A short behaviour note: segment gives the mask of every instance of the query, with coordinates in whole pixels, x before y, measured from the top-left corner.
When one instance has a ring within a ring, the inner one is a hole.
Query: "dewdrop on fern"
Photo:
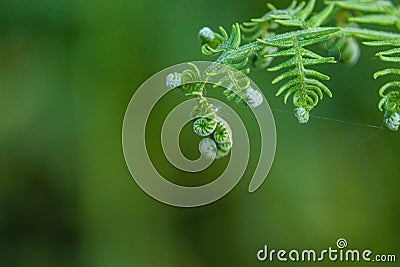
[[[170,89],[176,88],[177,87],[181,85],[182,85],[182,74],[180,73],[175,72],[167,75],[166,80],[166,86]]]
[[[309,111],[302,107],[301,107],[294,109],[296,110],[296,114],[295,115],[298,120],[300,124],[304,124],[308,122],[309,120]]]
[[[246,90],[245,95],[246,96],[245,100],[247,104],[250,108],[254,108],[262,104],[263,100],[263,96],[259,91],[254,89],[251,87],[250,87]]]
[[[388,129],[389,129],[393,131],[397,131],[399,129],[400,123],[400,117],[399,113],[396,112],[389,115],[386,113],[385,114],[384,122]]]
[[[213,31],[208,27],[204,27],[199,31],[198,35],[198,39],[199,38],[202,44],[208,43],[215,38],[215,35]]]

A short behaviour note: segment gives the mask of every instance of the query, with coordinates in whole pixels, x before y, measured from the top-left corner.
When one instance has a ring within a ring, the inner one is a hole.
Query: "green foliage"
[[[378,105],[379,109],[384,112],[384,121],[387,127],[392,130],[398,130],[400,123],[400,80],[396,80],[385,83],[380,89],[379,92],[381,99]],[[387,62],[391,62],[400,63],[400,40],[391,40],[389,41],[383,41],[365,42],[363,43],[369,46],[396,46],[394,48],[380,52],[376,54],[382,61]],[[380,77],[389,75],[398,76],[400,75],[400,68],[386,68],[375,73],[374,78],[376,79]]]
[[[394,6],[391,1],[383,0],[352,0],[348,1],[326,1],[325,3],[333,4],[344,9],[363,12],[362,14],[354,17],[350,17],[347,19],[351,22],[354,22],[366,24],[373,24],[387,26],[392,25],[396,25],[399,30],[400,28],[400,11],[398,7]]]
[[[222,34],[221,41],[218,46],[212,47],[210,42],[203,44],[202,49],[203,54],[209,56],[219,55],[218,59],[207,69],[205,74],[208,80],[212,80],[214,84],[214,87],[225,87],[224,94],[229,101],[234,100],[237,102],[246,102],[247,97],[246,93],[250,86],[250,81],[246,74],[248,74],[250,70],[246,68],[249,58],[253,51],[253,47],[244,48],[240,47],[241,41],[241,33],[239,25],[237,24],[232,26],[232,30],[229,36],[223,27],[219,28]],[[219,36],[216,33],[215,36]]]
[[[323,57],[305,48],[307,46],[322,42],[327,40],[331,34],[341,30],[338,28],[324,28],[322,29],[316,28],[312,30],[303,30],[292,33],[289,36],[286,34],[277,35],[272,38],[261,40],[259,42],[269,45],[280,47],[285,49],[268,56],[271,57],[289,57],[291,58],[278,65],[267,70],[272,71],[277,71],[290,68],[275,78],[272,82],[274,84],[286,79],[290,80],[280,87],[276,94],[278,96],[285,93],[284,102],[286,103],[289,97],[293,95],[293,103],[296,108],[301,108],[308,112],[319,103],[319,99],[323,99],[323,91],[332,98],[332,93],[323,83],[318,80],[329,80],[328,76],[317,71],[305,67],[308,66],[329,63],[336,63],[333,57]],[[303,116],[298,122],[305,123],[309,120]]]
[[[337,59],[349,66],[356,64],[360,55],[358,39],[362,40],[368,46],[392,46],[396,47],[376,54],[383,62],[400,63],[400,34],[389,31],[358,27],[355,23],[388,26],[395,25],[400,29],[400,8],[387,0],[361,0],[325,1],[322,10],[314,11],[316,0],[300,2],[294,1],[287,8],[279,9],[270,4],[266,4],[269,10],[263,15],[242,24],[233,24],[230,34],[221,26],[218,33],[207,27],[201,29],[198,36],[202,45],[201,50],[204,55],[214,57],[214,61],[204,73],[200,73],[195,66],[181,73],[170,74],[167,78],[167,87],[178,87],[189,97],[197,97],[198,105],[193,109],[194,130],[197,134],[208,137],[202,145],[205,154],[212,155],[217,158],[227,155],[232,145],[231,131],[228,124],[216,113],[205,97],[205,86],[210,82],[215,87],[224,87],[223,93],[228,100],[246,104],[253,109],[263,102],[263,95],[253,88],[247,75],[252,69],[262,69],[271,72],[282,71],[279,75],[273,79],[272,85],[285,81],[278,89],[276,95],[282,96],[285,104],[291,97],[295,110],[295,116],[300,123],[307,123],[310,117],[310,111],[316,107],[325,94],[332,98],[331,90],[322,82],[330,80],[330,76],[313,69],[319,65],[336,63],[335,57],[323,57],[315,45],[320,44],[319,48],[337,49],[332,53]],[[384,113],[384,121],[389,129],[396,130],[400,127],[400,81],[395,80],[384,85],[379,92],[382,99],[379,103],[379,107]],[[400,68],[388,68],[375,73],[375,78],[388,75],[400,75]],[[289,58],[271,67],[274,58]]]
[[[244,22],[241,26],[242,31],[244,32],[243,39],[244,43],[249,43],[254,41],[259,38],[264,38],[272,34],[274,34],[274,30],[278,28],[277,24],[271,16],[279,11],[273,6],[269,5],[270,12],[265,13],[261,18],[254,18],[249,22]]]
[[[333,9],[333,5],[329,5],[323,10],[317,14],[310,17],[314,9],[315,4],[317,0],[311,0],[306,4],[305,2],[301,2],[297,5],[297,1],[293,1],[291,6],[283,12],[271,15],[275,22],[281,25],[286,26],[291,26],[295,27],[306,28],[319,27],[324,23],[331,13]]]
[[[220,26],[219,29],[222,35],[217,33],[213,32],[214,38],[212,35],[210,39],[203,38],[203,35],[199,33],[201,40],[204,44],[202,46],[202,53],[205,55],[210,56],[218,54],[222,52],[226,52],[231,51],[236,49],[240,46],[241,40],[241,35],[240,28],[238,24],[234,24],[232,27],[232,31],[230,35],[228,35],[225,29]],[[207,28],[202,28],[207,30],[211,31],[211,29]]]
[[[262,17],[253,19],[249,22],[244,22],[241,26],[243,33],[242,38],[245,43],[250,43],[255,41],[260,38],[265,38],[275,34],[274,30],[280,26],[273,21],[275,20],[271,16],[279,12],[281,12],[271,5],[267,5],[270,10],[269,12],[265,13]],[[264,69],[268,67],[271,63],[273,59],[272,57],[267,57],[267,55],[271,54],[277,51],[277,48],[272,46],[266,46],[263,48],[255,51],[249,58],[249,62],[251,67],[255,69]]]
[[[232,146],[232,133],[229,124],[218,114],[212,104],[207,101],[205,87],[210,82],[210,69],[206,70],[204,74],[200,72],[196,65],[189,63],[188,68],[181,73],[171,73],[166,78],[166,86],[171,89],[178,88],[189,97],[193,97],[197,99],[197,104],[193,109],[191,116],[193,119],[193,129],[194,133],[202,137],[206,137],[201,141],[199,148],[203,156],[213,159],[217,159],[228,155]],[[231,72],[235,74],[240,72],[229,70]],[[255,90],[250,87],[248,91]],[[245,99],[249,99],[247,95]],[[258,94],[262,97],[261,93]]]
[[[338,6],[344,9],[355,11],[372,12],[384,12],[386,11],[393,6],[392,2],[387,0],[345,0],[343,1],[325,1],[325,4],[333,4]]]

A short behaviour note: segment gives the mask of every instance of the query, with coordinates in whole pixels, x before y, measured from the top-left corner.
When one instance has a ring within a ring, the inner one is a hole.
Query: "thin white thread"
[[[383,129],[384,129],[383,124],[384,126],[384,122],[383,122],[380,128],[375,131],[374,133],[367,137],[357,145],[360,145],[366,142],[374,137]]]

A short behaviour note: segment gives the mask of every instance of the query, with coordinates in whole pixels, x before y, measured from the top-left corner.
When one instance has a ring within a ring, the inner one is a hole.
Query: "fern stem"
[[[302,92],[302,96],[306,91],[306,86],[304,73],[303,58],[301,54],[301,47],[298,42],[296,37],[295,36],[291,37],[293,38],[294,47],[296,50],[297,63],[297,67],[299,74],[298,76],[301,84],[300,89]],[[302,103],[304,106],[304,100],[303,98],[303,103]]]

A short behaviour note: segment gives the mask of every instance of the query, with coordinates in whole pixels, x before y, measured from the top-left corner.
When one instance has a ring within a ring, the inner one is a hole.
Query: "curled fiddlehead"
[[[223,64],[218,64],[219,68],[212,66],[203,73],[201,73],[195,64],[189,64],[189,68],[180,73],[172,73],[166,76],[166,86],[170,88],[178,88],[189,97],[195,97],[198,103],[194,108],[191,114],[193,121],[193,131],[198,135],[205,138],[201,141],[199,148],[202,154],[206,157],[213,159],[221,158],[229,154],[233,143],[231,128],[227,122],[220,116],[215,108],[210,104],[205,96],[206,95],[205,86],[210,83],[216,83],[211,80],[217,75],[211,71],[219,70],[219,74],[224,76],[234,75],[230,80],[240,81],[239,77],[245,74],[242,72],[234,70],[227,66],[222,69]],[[241,90],[240,93],[234,95],[234,97],[239,96],[248,106],[252,108],[256,107],[262,103],[263,97],[261,93],[251,87],[247,84],[248,78],[245,81],[246,86],[238,85],[234,85]],[[221,80],[216,79],[219,83],[216,86],[221,86]],[[231,93],[227,96],[230,100]]]
[[[213,133],[216,128],[217,124],[217,123],[214,119],[201,117],[197,119],[196,119],[193,124],[193,128],[195,133],[200,136],[207,136]]]
[[[194,123],[194,130],[198,135],[203,136],[207,136],[207,138],[203,139],[200,144],[200,152],[206,157],[212,159],[216,158],[217,159],[221,158],[229,154],[230,150],[232,146],[232,137],[231,130],[227,122],[217,115],[215,119],[211,121],[208,119],[201,118],[197,119]],[[200,119],[204,124],[201,128],[203,129],[196,129],[198,125]],[[204,128],[208,128],[206,132],[203,131]]]
[[[213,105],[208,102],[206,97],[204,88],[207,83],[207,77],[201,74],[197,66],[193,64],[189,64],[190,68],[185,70],[181,73],[172,73],[166,76],[166,86],[170,88],[176,87],[182,90],[185,94],[187,96],[196,98],[198,103],[194,108],[191,115],[193,120],[193,129],[194,133],[202,137],[206,137],[200,143],[199,148],[201,153],[206,157],[212,159],[217,159],[222,157],[228,155],[232,145],[232,136],[230,128],[227,122],[222,119],[215,111]]]

